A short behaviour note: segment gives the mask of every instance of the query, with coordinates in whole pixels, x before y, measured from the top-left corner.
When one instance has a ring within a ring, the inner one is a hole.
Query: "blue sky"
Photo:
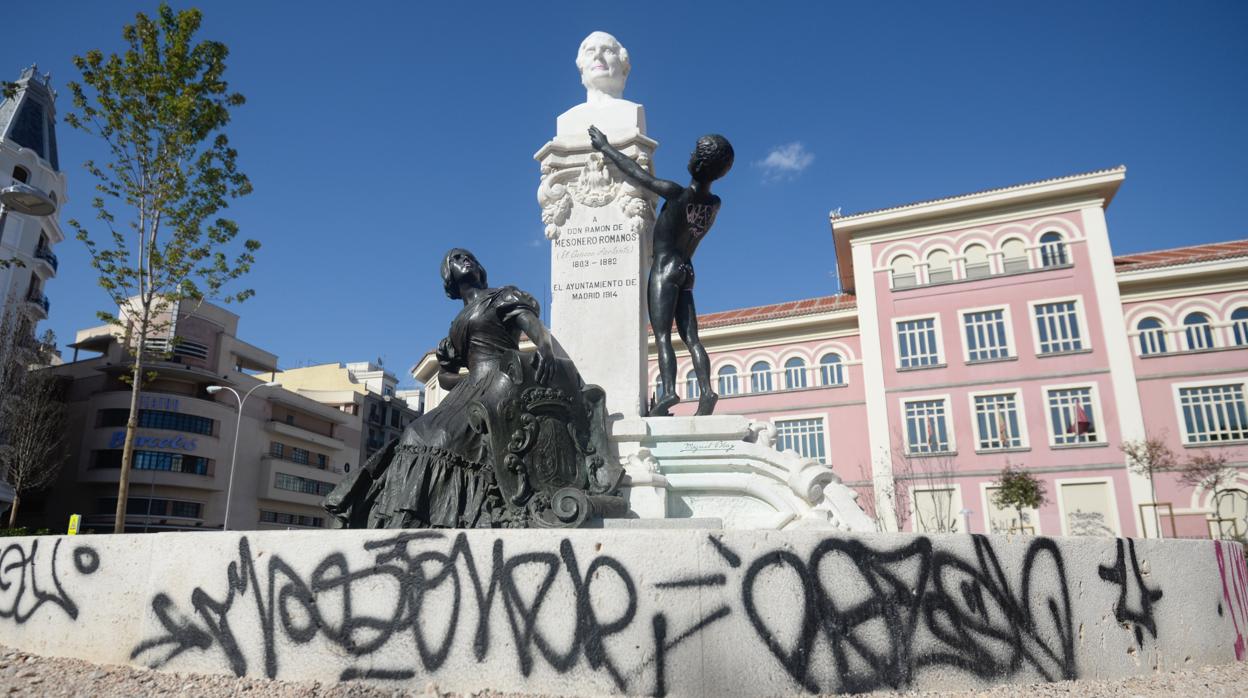
[[[698,310],[706,312],[834,293],[838,289],[827,212],[839,206],[846,213],[1125,164],[1129,175],[1107,215],[1117,254],[1248,236],[1248,3],[1239,2],[661,3],[506,3],[252,2],[205,2],[202,37],[222,40],[232,49],[226,78],[249,99],[227,130],[256,191],[229,209],[244,233],[264,243],[247,284],[258,295],[239,307],[241,338],[278,354],[282,366],[376,359],[401,376],[442,336],[458,305],[442,296],[437,264],[448,246],[477,251],[495,283],[515,284],[548,299],[549,259],[535,196],[539,170],[531,155],[553,134],[555,116],[584,98],[573,61],[579,40],[596,28],[614,33],[630,51],[633,67],[625,97],[646,105],[658,174],[680,180],[689,149],[702,132],[723,132],[735,145],[738,164],[716,188],[725,202],[713,232],[699,250]],[[121,50],[120,28],[155,2],[49,2],[10,7],[0,63],[9,80],[31,61],[52,72],[66,112],[72,56],[92,49]],[[107,304],[80,243],[71,239],[59,245],[60,275],[46,287],[53,306],[49,325],[65,344]],[[90,219],[91,181],[80,163],[103,155],[99,144],[61,124],[58,137],[72,196],[61,218]]]

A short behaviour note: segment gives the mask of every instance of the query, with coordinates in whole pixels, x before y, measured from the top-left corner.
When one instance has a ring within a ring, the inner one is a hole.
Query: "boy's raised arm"
[[[601,152],[613,162],[628,178],[647,189],[665,198],[673,198],[680,195],[684,188],[675,182],[656,178],[646,171],[634,161],[609,144],[608,140],[602,132],[592,125],[589,130],[590,139],[593,147]]]

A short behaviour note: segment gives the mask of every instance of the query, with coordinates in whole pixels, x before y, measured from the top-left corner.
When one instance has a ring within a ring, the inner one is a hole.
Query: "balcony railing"
[[[711,375],[712,388],[723,398],[738,395],[773,393],[814,388],[831,388],[847,386],[848,367],[842,363],[809,365],[799,367],[772,369],[765,371],[748,371],[727,376]],[[677,391],[682,400],[696,400],[699,395],[696,381],[689,379],[677,380]],[[649,387],[655,396],[662,394],[661,383],[655,382]]]
[[[26,296],[27,301],[34,304],[42,309],[46,316],[50,312],[50,302],[47,296],[36,290],[32,289]]]
[[[51,266],[54,271],[58,271],[58,258],[51,250],[45,247],[41,247],[35,250],[34,256],[38,259],[44,260]]]

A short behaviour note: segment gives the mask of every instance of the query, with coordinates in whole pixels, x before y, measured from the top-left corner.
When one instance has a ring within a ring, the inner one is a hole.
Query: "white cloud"
[[[765,177],[769,179],[778,179],[795,176],[809,167],[814,161],[815,155],[807,151],[802,143],[798,142],[773,147],[764,159],[755,164],[764,171]]]

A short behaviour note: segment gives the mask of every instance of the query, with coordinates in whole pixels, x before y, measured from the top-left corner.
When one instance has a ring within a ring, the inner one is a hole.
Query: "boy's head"
[[[732,146],[726,138],[718,134],[711,134],[701,137],[698,141],[688,163],[688,171],[695,180],[702,182],[711,182],[724,176],[732,167],[734,160],[734,152]]]

